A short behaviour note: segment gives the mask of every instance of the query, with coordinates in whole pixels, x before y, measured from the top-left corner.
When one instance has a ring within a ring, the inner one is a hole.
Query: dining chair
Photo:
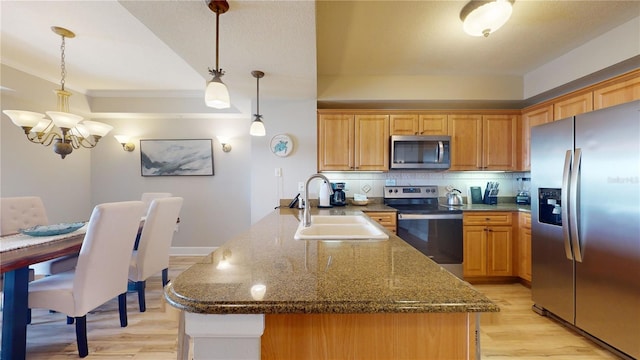
[[[45,207],[40,197],[34,196],[24,196],[22,197],[8,197],[0,199],[0,210],[1,226],[0,232],[1,236],[17,233],[22,229],[40,225],[48,225],[49,223]],[[69,255],[31,265],[31,273],[38,275],[49,275],[70,270],[74,268],[77,261],[77,255]]]
[[[48,225],[48,220],[44,205],[40,197],[34,196],[25,196],[21,197],[8,197],[0,198],[0,236],[4,236],[18,233],[20,229],[27,228],[39,225]],[[30,268],[29,275],[29,281],[34,280],[34,271]],[[4,276],[0,274],[0,291],[3,287]]]
[[[98,205],[93,209],[75,269],[38,279],[29,284],[28,299],[29,308],[43,308],[57,311],[75,319],[76,336],[79,356],[85,358],[88,354],[86,319],[87,313],[117,296],[121,327],[127,327],[126,299],[128,266],[131,256],[131,250],[139,227],[141,210],[143,206],[142,201],[126,201],[124,202],[106,203]]]
[[[160,198],[173,197],[172,193],[166,192],[146,192],[141,194],[141,202],[142,200],[144,206],[141,217],[142,216],[146,216],[147,213],[151,204],[152,200]]]
[[[183,202],[183,198],[179,197],[166,197],[152,200],[147,214],[138,245],[137,249],[133,251],[129,268],[129,280],[135,283],[135,288],[138,294],[138,299],[140,312],[146,311],[145,291],[146,279],[162,270],[162,285],[165,286],[168,281],[169,252],[179,215]]]

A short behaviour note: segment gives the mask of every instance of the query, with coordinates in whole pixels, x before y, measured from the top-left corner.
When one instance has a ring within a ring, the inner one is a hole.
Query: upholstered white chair
[[[86,234],[80,251],[76,268],[73,270],[41,278],[30,283],[28,298],[29,308],[43,308],[57,311],[75,319],[76,333],[79,354],[82,358],[88,355],[88,348],[86,326],[86,317],[87,313],[117,296],[119,301],[120,322],[122,327],[127,326],[126,298],[128,268],[131,256],[131,252],[140,222],[140,215],[143,205],[141,201],[126,201],[128,202],[107,203],[98,205],[94,208],[89,221]]]
[[[40,197],[34,196],[26,196],[22,197],[10,197],[0,198],[0,236],[10,235],[18,233],[19,229],[27,228],[39,225],[48,225],[48,220],[44,205]],[[34,275],[34,270],[29,270],[29,279],[33,281]],[[3,277],[0,273],[0,291],[3,286]]]
[[[133,251],[129,268],[129,280],[135,283],[135,287],[138,295],[140,313],[146,310],[145,292],[146,280],[151,276],[162,271],[162,286],[166,285],[168,278],[169,252],[178,217],[183,203],[183,198],[179,197],[166,197],[152,200],[148,211],[137,249]]]
[[[160,198],[172,197],[172,193],[166,192],[144,192],[146,193],[142,193],[141,198],[144,207],[141,216],[146,216],[147,213],[151,204],[152,200]]]
[[[46,225],[49,223],[44,205],[40,197],[34,196],[26,196],[22,197],[9,197],[0,199],[0,207],[1,227],[0,234],[5,235],[17,233],[19,229],[27,228],[39,225]],[[49,275],[70,270],[74,268],[77,261],[77,255],[68,255],[40,263],[31,266],[36,275]]]

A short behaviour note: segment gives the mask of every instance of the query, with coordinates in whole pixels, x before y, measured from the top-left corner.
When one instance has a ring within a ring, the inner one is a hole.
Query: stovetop
[[[453,214],[462,213],[461,209],[457,207],[453,207],[439,204],[438,193],[438,187],[429,185],[427,186],[385,186],[384,191],[384,204],[396,209],[401,213],[422,214],[444,213]]]

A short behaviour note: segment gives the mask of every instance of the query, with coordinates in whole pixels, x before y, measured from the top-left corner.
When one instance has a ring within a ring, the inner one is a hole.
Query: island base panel
[[[261,343],[261,360],[306,359],[304,360],[326,359],[476,359],[476,313],[382,313],[372,314],[265,314],[265,329]]]

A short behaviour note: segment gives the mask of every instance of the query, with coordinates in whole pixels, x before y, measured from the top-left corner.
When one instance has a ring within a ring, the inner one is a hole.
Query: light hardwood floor
[[[591,342],[549,319],[535,314],[531,309],[530,289],[518,284],[505,285],[477,285],[476,287],[501,306],[501,313],[481,315],[481,337],[482,359],[538,359],[567,360],[590,360],[615,359],[617,358]],[[128,294],[128,306],[129,326],[120,329],[117,310],[117,300],[110,301],[87,316],[89,355],[86,359],[112,359],[157,360],[176,359],[178,312],[162,300],[162,291],[159,274],[147,282],[147,312],[139,313],[137,303],[137,295],[133,293]],[[33,323],[28,327],[27,344],[27,360],[78,359],[74,326],[66,324],[64,315],[38,309],[33,312]],[[169,277],[174,277],[198,259],[197,257],[172,257],[170,266]]]

